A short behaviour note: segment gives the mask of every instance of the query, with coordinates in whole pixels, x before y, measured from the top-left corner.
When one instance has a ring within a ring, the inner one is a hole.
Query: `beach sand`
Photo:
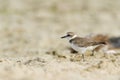
[[[92,33],[95,34],[104,34],[110,36],[120,36],[120,7],[120,0],[49,0],[1,0],[0,3],[0,80],[120,80],[120,53],[118,49],[117,54],[108,54],[105,58],[102,52],[96,52],[94,56],[90,56],[91,52],[89,51],[86,52],[85,57],[86,60],[83,62],[80,54],[72,54],[68,48],[70,46],[66,39],[60,39],[66,32],[71,31],[82,37],[83,37]]]

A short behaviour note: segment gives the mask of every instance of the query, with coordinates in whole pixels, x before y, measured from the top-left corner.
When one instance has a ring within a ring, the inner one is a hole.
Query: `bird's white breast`
[[[88,50],[92,50],[96,48],[98,46],[94,46],[84,47],[78,47],[77,45],[70,43],[71,47],[75,50],[79,52],[85,51]]]

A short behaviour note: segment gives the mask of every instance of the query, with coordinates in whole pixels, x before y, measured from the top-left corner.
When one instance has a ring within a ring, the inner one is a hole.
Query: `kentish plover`
[[[82,54],[82,58],[84,61],[84,53],[88,50],[92,50],[92,51],[97,47],[102,44],[107,44],[104,42],[96,42],[91,40],[87,38],[79,37],[72,32],[67,32],[67,35],[66,35],[60,38],[67,38],[68,39],[71,46],[74,50],[80,52]]]

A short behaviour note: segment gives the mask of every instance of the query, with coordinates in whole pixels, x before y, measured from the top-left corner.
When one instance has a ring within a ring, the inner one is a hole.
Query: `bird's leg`
[[[103,53],[103,57],[106,57],[106,53],[104,51]]]
[[[83,49],[82,52],[82,60],[85,61],[85,56],[84,55],[86,51],[86,49]]]
[[[85,61],[84,54],[82,54],[82,60]]]
[[[94,56],[94,50],[93,48],[91,56]]]

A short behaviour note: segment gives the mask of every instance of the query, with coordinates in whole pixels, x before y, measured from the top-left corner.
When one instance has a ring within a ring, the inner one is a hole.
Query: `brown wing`
[[[70,39],[70,43],[76,44],[77,46],[82,47],[86,47],[96,45],[100,44],[98,42],[94,42],[91,40],[84,38],[77,37],[75,38],[71,40]]]

